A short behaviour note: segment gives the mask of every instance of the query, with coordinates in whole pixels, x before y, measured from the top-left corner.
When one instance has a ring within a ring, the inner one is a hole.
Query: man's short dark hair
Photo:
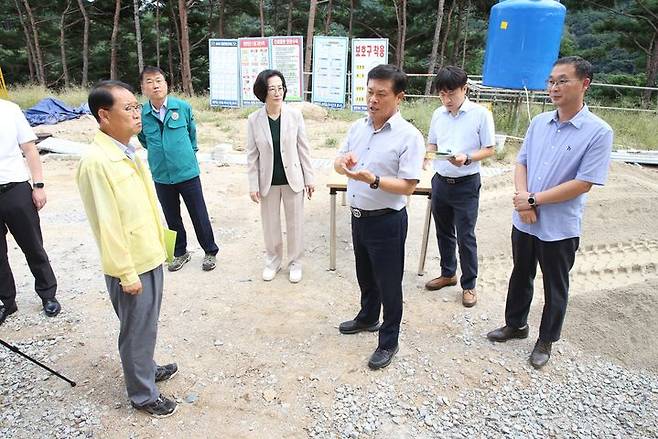
[[[591,83],[593,79],[593,67],[591,63],[584,59],[578,56],[568,56],[560,58],[554,63],[554,67],[558,65],[568,64],[574,66],[576,73],[579,79],[589,78]]]
[[[140,71],[139,80],[140,84],[142,83],[144,75],[147,74],[155,74],[159,73],[160,74],[164,77],[166,82],[166,75],[164,71],[159,67],[155,66],[145,66],[141,72]]]
[[[393,83],[393,90],[396,95],[406,91],[407,81],[407,76],[402,70],[395,66],[390,64],[382,64],[375,67],[368,72],[367,79],[368,81],[372,79],[377,80],[391,80]]]
[[[463,87],[467,84],[468,76],[464,70],[455,66],[446,66],[439,69],[433,82],[432,86],[432,90],[436,93],[443,91],[452,91]]]
[[[117,88],[122,88],[127,90],[132,93],[134,92],[131,86],[121,81],[115,80],[103,80],[94,85],[88,96],[88,104],[92,114],[99,123],[101,121],[98,113],[99,109],[108,109],[112,107],[114,103],[114,98],[112,95],[111,90]]]
[[[274,76],[278,76],[281,79],[283,88],[283,100],[285,100],[287,93],[287,88],[285,79],[283,75],[280,71],[271,69],[267,69],[260,72],[257,77],[254,83],[253,88],[254,95],[262,102],[265,103],[268,92],[268,79]]]

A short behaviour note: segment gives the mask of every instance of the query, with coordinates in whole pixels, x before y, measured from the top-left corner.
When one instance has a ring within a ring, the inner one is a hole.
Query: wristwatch
[[[41,189],[45,187],[45,184],[42,182],[34,182],[33,184],[33,188],[39,188]]]
[[[471,154],[466,154],[466,160],[464,162],[464,166],[467,166],[471,164],[472,163],[472,159],[470,155]]]
[[[527,200],[529,205],[532,207],[535,207],[536,205],[536,200],[535,193],[530,193]]]
[[[370,188],[373,189],[378,189],[380,182],[380,177],[376,175],[375,177],[375,181],[374,182],[370,184]]]

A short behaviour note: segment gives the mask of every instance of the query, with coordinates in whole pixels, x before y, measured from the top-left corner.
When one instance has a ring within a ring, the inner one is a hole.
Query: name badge
[[[179,113],[175,112],[173,112],[171,118],[175,121],[179,119]]]

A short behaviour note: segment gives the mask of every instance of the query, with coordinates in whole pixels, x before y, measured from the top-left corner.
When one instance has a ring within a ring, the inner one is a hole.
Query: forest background
[[[208,87],[208,39],[284,35],[302,35],[305,40],[305,71],[311,71],[311,44],[313,35],[389,38],[389,60],[409,73],[433,73],[442,65],[460,65],[471,75],[481,75],[488,17],[495,0],[141,0],[53,0],[46,2],[31,0],[0,0],[0,64],[8,87],[33,84],[59,92],[78,87],[84,89],[100,79],[117,78],[137,86],[139,72],[144,65],[158,65],[168,72],[170,85],[182,94],[206,96]],[[658,74],[658,0],[566,0],[567,14],[560,55],[580,55],[595,64],[595,82],[625,85],[655,87]],[[608,106],[653,109],[653,113],[620,115],[619,131],[638,131],[624,144],[657,147],[648,139],[658,111],[658,91],[597,87],[589,93],[589,101]],[[418,77],[411,80],[410,94],[430,94],[430,80]],[[508,129],[521,134],[525,127],[521,126]],[[641,122],[639,127],[630,126],[634,120]]]

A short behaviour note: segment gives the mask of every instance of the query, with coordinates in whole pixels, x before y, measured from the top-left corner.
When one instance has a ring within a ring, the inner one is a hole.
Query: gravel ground
[[[335,387],[331,410],[325,410],[310,397],[308,405],[315,421],[308,429],[309,438],[362,438],[366,437],[433,438],[658,438],[658,376],[644,371],[632,371],[598,358],[585,355],[565,342],[561,342],[549,370],[536,371],[528,364],[520,364],[517,359],[527,357],[527,347],[520,348],[513,343],[494,345],[495,355],[454,361],[459,367],[470,368],[475,362],[489,364],[479,372],[480,384],[460,393],[452,401],[448,396],[456,386],[451,376],[436,369],[427,357],[408,358],[391,364],[386,374],[371,377],[368,383],[360,386],[342,384]],[[492,350],[490,343],[481,337],[474,340],[466,336],[476,351]]]
[[[328,195],[325,188],[306,206],[308,254],[303,283],[291,286],[284,273],[270,283],[260,282],[262,242],[257,209],[244,193],[244,167],[204,167],[204,187],[222,249],[216,272],[202,273],[200,266],[202,252],[193,247],[193,263],[167,278],[155,360],[178,362],[181,372],[161,390],[182,404],[177,415],[158,421],[134,411],[127,400],[116,344],[118,323],[107,298],[95,247],[73,183],[74,161],[45,162],[50,189],[48,206],[41,216],[46,247],[61,285],[57,293],[64,309],[57,318],[45,318],[22,254],[10,239],[9,251],[18,289],[19,311],[0,326],[0,337],[79,384],[74,388],[0,345],[0,438],[106,438],[392,438],[658,438],[658,374],[655,309],[658,305],[656,220],[658,176],[629,166],[614,166],[610,184],[592,194],[587,213],[586,235],[572,275],[572,294],[562,340],[554,345],[552,361],[541,372],[527,365],[541,313],[541,279],[537,280],[536,298],[530,316],[531,338],[500,344],[487,342],[485,333],[502,323],[506,287],[511,267],[509,239],[509,175],[489,176],[483,187],[478,237],[481,254],[480,303],[469,311],[461,307],[459,287],[428,293],[422,285],[439,267],[433,239],[425,277],[415,276],[425,202],[415,198],[410,208],[410,230],[400,351],[388,369],[369,372],[366,360],[376,345],[376,334],[339,335],[337,323],[354,315],[358,301],[347,214],[341,207],[338,223],[338,270],[327,271]],[[325,171],[317,186],[324,188],[327,176]]]

